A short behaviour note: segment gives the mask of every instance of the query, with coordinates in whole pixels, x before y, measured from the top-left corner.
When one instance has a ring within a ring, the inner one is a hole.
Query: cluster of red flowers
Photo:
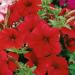
[[[0,34],[0,75],[13,75],[16,70],[18,67],[15,62],[19,60],[19,55],[17,53],[11,52],[6,51],[13,48],[20,49],[26,46],[30,49],[28,53],[24,54],[24,57],[28,59],[27,63],[24,63],[31,67],[35,65],[36,65],[37,69],[33,72],[37,75],[69,75],[68,70],[68,63],[65,57],[63,57],[59,54],[61,54],[63,49],[66,49],[70,51],[70,52],[74,52],[75,50],[75,25],[73,20],[67,23],[70,24],[71,29],[64,27],[59,28],[53,27],[54,26],[48,24],[46,20],[41,18],[37,13],[38,11],[44,9],[41,6],[42,3],[41,0],[19,0],[11,6],[9,7],[10,13],[9,18],[8,16],[8,21],[7,25],[5,24],[1,27],[0,28],[1,29]],[[62,9],[59,15],[63,15],[68,11],[72,11],[69,9],[65,8],[63,9]],[[71,16],[75,15],[73,14],[71,15],[69,14],[68,13],[69,17],[66,15],[66,19],[69,19],[70,17]],[[63,42],[62,44],[61,40],[62,38]],[[51,10],[55,10],[54,6],[53,9]],[[54,19],[55,17],[52,16],[54,21]]]

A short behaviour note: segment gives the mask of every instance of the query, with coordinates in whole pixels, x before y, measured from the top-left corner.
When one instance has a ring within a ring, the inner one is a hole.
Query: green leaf
[[[69,67],[69,69],[75,70],[75,64],[71,64]]]
[[[75,64],[71,64],[70,63],[69,68],[70,75],[75,75]]]
[[[58,23],[54,20],[49,20],[51,23],[51,25],[56,26],[57,24]]]
[[[74,52],[70,54],[69,63],[70,61],[69,68],[70,75],[75,75],[75,52]],[[71,64],[71,62],[72,62],[72,63]]]
[[[70,75],[75,75],[75,70],[70,70]]]
[[[28,51],[24,49],[26,48],[21,48],[20,50],[15,48],[10,48],[12,49],[7,49],[7,51],[12,52],[19,54],[24,54],[28,52]]]
[[[70,57],[69,62],[74,61],[75,63],[75,53],[74,51],[71,55],[70,53]]]
[[[30,68],[26,65],[22,63],[20,63],[20,69],[17,69],[15,73],[15,75],[36,75],[32,73],[34,72],[33,71],[37,68],[35,66],[31,68]]]
[[[39,10],[38,13],[40,16],[40,17],[44,19],[45,17],[46,12],[42,10]]]
[[[61,10],[62,9],[58,9],[56,10],[52,10],[54,15],[57,17],[59,14]]]

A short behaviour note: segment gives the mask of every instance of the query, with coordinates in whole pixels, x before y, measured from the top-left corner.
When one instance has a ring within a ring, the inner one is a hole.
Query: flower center
[[[17,37],[13,34],[9,37],[11,40],[15,40],[16,38]]]
[[[2,4],[0,1],[0,6]]]
[[[60,66],[56,63],[55,63],[51,65],[55,68],[53,69],[58,69],[59,67]]]
[[[48,75],[48,71],[47,71],[45,75]]]
[[[34,28],[32,28],[28,31],[31,32],[32,32]]]
[[[32,32],[34,30],[35,26],[33,25],[32,27],[28,28],[29,32]]]
[[[67,46],[71,46],[75,45],[75,38],[69,38],[68,34],[67,36],[66,34],[64,37],[64,40],[67,45]]]
[[[25,3],[25,6],[29,7],[32,6],[32,3],[28,1]]]
[[[49,43],[49,38],[44,36],[43,39],[45,42]]]
[[[66,42],[68,46],[71,46],[75,45],[75,38],[71,38],[66,41]]]

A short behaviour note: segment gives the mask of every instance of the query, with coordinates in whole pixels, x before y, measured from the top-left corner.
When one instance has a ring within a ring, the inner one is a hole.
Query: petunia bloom
[[[64,42],[65,48],[71,52],[74,52],[75,50],[75,30],[71,30],[66,28],[62,28],[61,30],[63,39],[64,39]]]
[[[29,39],[32,32],[36,27],[41,20],[39,16],[37,15],[29,15],[25,17],[25,21],[21,23],[17,26],[17,29],[22,32],[23,36],[25,36],[25,41],[26,43],[28,39]]]
[[[41,0],[19,0],[19,2],[22,6],[24,8],[21,8],[25,10],[23,11],[25,15],[32,13],[37,13],[37,12],[40,8]]]
[[[55,28],[50,28],[46,22],[42,21],[40,22],[39,22],[37,26],[33,31],[30,36],[30,39],[28,40],[28,44],[30,48],[32,48],[33,51],[36,55],[38,57],[49,56],[47,55],[53,54],[57,55],[58,54],[61,52],[61,48],[59,40],[60,38],[59,30]]]
[[[9,28],[2,30],[0,33],[0,43],[1,41],[0,47],[5,49],[10,48],[21,48],[22,47],[24,43],[23,44],[24,40],[24,39],[21,32],[15,29],[11,28]]]
[[[6,14],[8,9],[8,6],[11,5],[13,4],[11,3],[15,0],[0,0],[0,22],[4,20],[4,16],[6,15],[3,14]]]
[[[42,58],[40,59],[37,67],[35,71],[35,74],[38,75],[68,75],[68,65],[66,60],[62,57],[55,56],[51,55],[53,56]],[[60,62],[60,60],[61,60],[61,61]]]
[[[35,66],[37,67],[34,72],[36,75],[68,75],[68,65],[66,60],[65,59],[65,58],[58,56],[53,55],[46,57],[44,57],[37,59],[35,54],[32,52],[30,52],[24,55],[26,59],[27,58],[28,59],[27,66],[28,64],[31,68],[33,65],[37,65]],[[60,60],[61,60],[61,61],[60,62]]]

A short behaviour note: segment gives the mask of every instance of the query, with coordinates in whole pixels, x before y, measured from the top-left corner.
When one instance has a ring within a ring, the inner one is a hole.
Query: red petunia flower
[[[16,30],[17,29],[13,29],[11,28],[9,29],[5,29],[0,32],[0,40],[1,44],[0,42],[0,47],[4,49],[9,48],[21,48],[22,47],[24,43],[23,44],[24,40],[24,39],[21,32]]]
[[[40,20],[40,17],[37,15],[29,15],[25,17],[25,21],[19,25],[18,25],[17,29],[18,27],[19,31],[21,31],[23,35],[24,37],[25,35],[25,40],[26,42],[28,38],[29,40],[30,35],[32,32],[36,27]]]
[[[27,65],[29,65],[31,67],[34,65],[38,66],[37,67],[35,71],[33,72],[37,75],[68,75],[68,65],[66,60],[64,59],[66,58],[60,57],[53,55],[46,57],[44,57],[37,59],[35,54],[32,52],[30,52],[24,55],[26,59],[27,57],[28,60]]]
[[[24,14],[28,15],[27,14],[37,13],[37,12],[40,8],[41,0],[19,0],[20,5],[22,5],[22,10],[24,7],[24,12],[23,10]]]
[[[38,11],[41,7],[40,8],[41,0],[19,0],[19,1],[15,3],[15,4],[10,7],[11,11],[14,11],[12,10],[16,11],[17,9],[17,11],[21,16],[25,16],[30,14],[34,14],[38,12]],[[18,9],[19,9],[19,10],[18,11]]]
[[[48,57],[40,59],[40,60],[36,69],[35,72],[36,75],[68,75],[68,65],[66,60],[62,57],[55,56],[52,56]],[[60,62],[60,60],[61,60],[61,61]]]
[[[40,21],[42,22],[39,22],[38,26],[35,28],[31,34],[30,38],[28,42],[30,48],[32,48],[32,49],[38,58],[39,57],[48,56],[48,55],[53,54],[59,54],[61,52],[61,48],[59,40],[60,38],[59,30],[55,28],[50,28],[47,23],[44,22],[44,21]]]
[[[9,6],[10,14],[15,13],[15,12],[21,16],[22,16],[24,8],[23,8],[23,4],[20,2],[20,0],[19,0],[13,4],[13,5]],[[23,1],[21,0],[21,1]],[[14,15],[15,15],[15,14]]]
[[[51,71],[49,69],[50,72],[49,75],[53,74],[53,75],[68,75],[68,65],[66,59],[62,57],[58,57],[58,56],[52,56],[50,58],[51,65],[50,66],[51,66],[51,68],[50,67]],[[51,71],[53,71],[51,72]]]
[[[64,41],[64,44],[67,49],[71,52],[74,52],[75,50],[75,30],[71,30],[66,28],[62,28],[61,30]]]

